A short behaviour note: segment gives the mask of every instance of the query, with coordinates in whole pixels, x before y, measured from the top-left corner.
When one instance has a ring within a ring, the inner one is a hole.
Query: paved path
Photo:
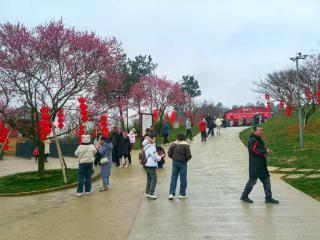
[[[252,206],[238,201],[247,178],[247,151],[238,138],[239,128],[230,128],[225,131],[223,136],[215,137],[205,143],[201,143],[198,138],[193,142],[192,147],[193,158],[189,165],[188,188],[190,199],[169,201],[167,199],[168,193],[169,171],[166,177],[161,179],[157,188],[158,200],[152,201],[145,199],[142,203],[128,239],[135,240],[147,239],[147,235],[153,237],[151,239],[228,239],[274,239],[320,239],[320,203],[290,186],[277,177],[272,176],[273,195],[281,201],[279,206],[272,206],[264,204],[264,196],[261,182],[257,184],[251,196],[255,201]]]
[[[107,239],[118,240],[131,239],[135,240],[154,239],[266,239],[280,240],[285,239],[320,239],[320,203],[308,196],[291,187],[276,176],[272,176],[272,180],[274,196],[282,202],[279,206],[271,206],[265,205],[261,182],[258,183],[251,197],[256,201],[252,206],[240,202],[239,197],[247,178],[247,150],[240,142],[238,136],[240,128],[230,128],[225,130],[223,136],[211,138],[205,143],[201,143],[198,136],[192,144],[193,158],[189,165],[189,181],[188,192],[191,197],[186,200],[167,201],[171,167],[167,163],[166,168],[158,171],[159,183],[157,187],[158,201],[149,201],[143,198],[143,194],[145,182],[145,173],[138,164],[136,154],[133,168],[127,169],[113,169],[111,181],[112,187],[111,191],[100,193],[95,190],[101,181],[94,183],[94,192],[91,196],[75,197],[75,189],[70,189],[58,192],[22,197],[0,197],[0,239],[35,239],[79,239],[102,240]],[[11,164],[7,162],[0,162],[0,169],[6,169],[7,173],[16,171],[11,167],[20,163],[29,167],[17,166],[18,170],[37,168],[32,162],[27,160],[18,160],[14,163],[12,159]],[[59,162],[49,161],[48,167],[59,167]],[[71,166],[74,160],[70,159]]]

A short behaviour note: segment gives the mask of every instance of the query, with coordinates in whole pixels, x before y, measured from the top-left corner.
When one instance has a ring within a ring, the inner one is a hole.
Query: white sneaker
[[[179,199],[184,199],[188,198],[188,195],[179,195]]]
[[[85,192],[86,195],[90,195],[92,193],[90,192]]]
[[[128,164],[125,164],[124,167],[127,168],[128,168]]]
[[[157,196],[153,195],[149,195],[148,198],[153,200],[157,199]]]
[[[168,198],[168,200],[173,200],[174,199],[174,195],[172,194],[170,194]]]
[[[77,193],[78,198],[79,197],[83,195],[83,193]]]
[[[119,168],[122,168],[122,165],[120,165]]]

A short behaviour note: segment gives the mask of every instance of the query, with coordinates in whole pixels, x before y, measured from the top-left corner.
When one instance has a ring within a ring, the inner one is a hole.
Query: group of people
[[[131,152],[136,141],[136,135],[134,127],[128,134],[128,132],[116,127],[113,127],[110,137],[111,140],[113,145],[112,154],[112,159],[113,163],[115,163],[117,167],[121,168],[123,167],[127,167],[131,166],[132,162],[131,157]],[[100,165],[100,159],[102,158],[101,153],[97,152],[94,163],[95,166]],[[101,132],[99,132],[96,137],[94,141],[94,144],[97,148],[99,145],[99,141],[102,136]]]
[[[199,123],[199,128],[201,135],[201,141],[207,141],[207,137],[211,135],[212,136],[216,135],[215,134],[214,128],[218,129],[217,130],[217,135],[221,135],[221,128],[223,124],[223,120],[220,116],[216,118],[214,118],[209,114],[205,117],[207,118],[202,118]],[[208,131],[207,133],[207,129],[208,127]]]
[[[102,186],[98,191],[105,191],[109,189],[111,169],[113,162],[121,168],[121,157],[125,158],[124,166],[131,150],[126,144],[132,144],[135,139],[134,128],[129,135],[124,131],[118,131],[115,127],[109,137],[104,137],[100,135],[96,138],[94,144],[91,144],[91,139],[90,135],[82,135],[82,144],[78,146],[75,154],[78,158],[79,164],[79,180],[77,190],[77,195],[90,194],[92,185],[91,178],[93,168],[93,164],[98,155],[100,160],[95,163],[101,165],[101,170]],[[258,179],[263,183],[265,194],[265,203],[278,204],[278,200],[273,199],[271,190],[270,175],[267,168],[267,157],[273,152],[269,149],[266,149],[265,145],[262,139],[263,130],[261,126],[253,126],[253,133],[248,140],[249,162],[249,179],[245,186],[240,199],[247,203],[253,203],[249,196]],[[176,194],[177,181],[180,177],[180,183],[179,198],[184,199],[188,197],[187,192],[187,163],[192,157],[190,147],[184,134],[178,134],[175,141],[170,147],[168,151],[168,155],[172,160],[172,169],[169,190],[169,200],[173,200]],[[157,199],[155,192],[157,181],[157,169],[163,166],[165,160],[166,154],[162,147],[156,145],[156,133],[153,127],[146,129],[146,133],[143,137],[141,154],[144,158],[143,166],[146,172],[146,184],[145,195],[147,199],[153,200]],[[119,160],[113,158],[115,156],[119,157]],[[121,148],[127,147],[126,151]],[[203,141],[203,130],[201,136]],[[210,134],[206,133],[206,136]]]

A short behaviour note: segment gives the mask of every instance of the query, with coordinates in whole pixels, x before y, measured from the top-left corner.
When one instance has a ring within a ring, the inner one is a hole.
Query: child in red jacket
[[[206,141],[206,135],[207,125],[205,121],[203,120],[205,119],[201,119],[200,124],[199,122],[199,127],[201,134],[201,141]]]
[[[36,147],[33,152],[33,154],[35,158],[35,162],[37,162],[39,154],[39,149],[40,148]]]

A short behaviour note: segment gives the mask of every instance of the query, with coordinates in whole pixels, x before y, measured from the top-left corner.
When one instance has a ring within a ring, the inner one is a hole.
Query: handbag
[[[105,157],[101,159],[100,162],[101,164],[105,164],[109,162],[109,159],[106,157]]]

